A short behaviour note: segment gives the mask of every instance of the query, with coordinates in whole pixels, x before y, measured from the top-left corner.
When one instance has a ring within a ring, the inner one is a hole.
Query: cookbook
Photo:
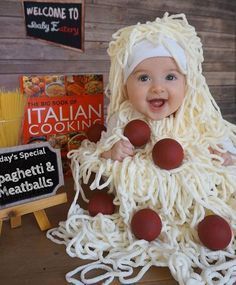
[[[79,147],[82,140],[86,138],[86,131],[94,123],[104,124],[104,105],[103,82],[103,76],[99,74],[85,74],[81,75],[25,75],[20,77],[20,84],[21,90],[27,97],[27,103],[25,109],[23,125],[23,135],[22,140],[23,144],[35,143],[36,142],[48,141],[52,147],[57,148],[61,150],[63,169],[65,175],[70,174],[70,168],[67,156],[68,151]]]

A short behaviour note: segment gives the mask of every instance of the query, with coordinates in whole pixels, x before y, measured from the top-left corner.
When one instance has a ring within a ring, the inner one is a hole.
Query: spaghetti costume
[[[108,90],[110,101],[108,112],[108,134],[103,134],[101,141],[95,144],[85,139],[79,149],[68,153],[71,159],[76,191],[75,198],[69,211],[67,220],[60,223],[58,227],[49,231],[47,235],[52,241],[65,244],[67,253],[73,257],[92,260],[89,264],[77,268],[66,276],[68,282],[76,284],[89,284],[101,281],[105,284],[110,284],[115,277],[123,284],[138,282],[151,266],[169,267],[172,275],[181,285],[202,285],[206,284],[233,285],[236,281],[236,242],[235,238],[236,228],[236,165],[223,166],[221,157],[210,152],[209,147],[222,151],[219,147],[220,142],[230,141],[229,148],[234,153],[236,142],[236,127],[223,119],[219,108],[209,90],[202,72],[203,53],[201,42],[194,28],[188,23],[184,14],[169,16],[167,12],[162,18],[158,18],[154,21],[123,28],[114,34],[108,50],[111,60]],[[134,111],[126,96],[124,86],[126,66],[136,44],[143,40],[164,46],[175,60],[179,68],[186,76],[186,93],[183,103],[176,113],[158,121],[153,121]],[[134,156],[125,158],[122,162],[101,158],[101,153],[110,149],[119,139],[126,139],[123,134],[124,126],[133,119],[141,119],[147,122],[151,130],[151,139],[143,148],[136,148]],[[229,222],[233,232],[233,238],[229,245],[223,250],[212,251],[201,244],[197,232],[198,223],[210,213],[217,214]],[[99,214],[92,218],[78,203],[78,195],[87,200],[80,184],[89,182],[93,173],[96,173],[90,186],[91,191],[98,189],[102,191],[107,188],[115,195],[114,202],[118,210],[112,215]],[[150,242],[136,239],[131,230],[130,222],[134,213],[142,208],[151,208],[158,213],[162,221],[162,231],[158,238]],[[184,159],[180,167],[170,170],[161,169],[152,162],[152,148],[157,141],[166,137],[176,139],[184,148]],[[171,45],[169,39],[175,41],[185,51],[186,66]],[[104,269],[102,274],[90,280],[85,273],[98,268]],[[138,272],[133,276],[133,268],[138,268]],[[79,272],[81,281],[74,276]],[[113,125],[109,128],[110,120]]]

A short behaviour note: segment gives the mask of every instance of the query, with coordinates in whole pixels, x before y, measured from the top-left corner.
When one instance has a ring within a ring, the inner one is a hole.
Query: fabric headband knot
[[[124,83],[125,83],[128,77],[139,63],[148,58],[160,56],[158,57],[173,57],[177,63],[181,71],[185,74],[186,74],[187,67],[187,63],[185,53],[182,47],[175,41],[169,38],[164,37],[164,42],[166,46],[166,48],[164,45],[160,44],[155,44],[145,39],[139,42],[135,45],[133,47],[132,52],[129,56],[128,59],[127,64],[124,69]]]

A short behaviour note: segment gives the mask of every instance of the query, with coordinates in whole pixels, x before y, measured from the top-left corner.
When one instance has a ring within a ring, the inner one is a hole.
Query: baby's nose
[[[153,93],[157,93],[157,94],[161,93],[165,91],[165,89],[162,83],[161,85],[161,82],[153,82],[152,87],[151,85],[151,90]]]

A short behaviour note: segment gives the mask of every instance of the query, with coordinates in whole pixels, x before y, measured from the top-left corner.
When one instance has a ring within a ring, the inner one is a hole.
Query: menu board
[[[38,143],[8,148],[4,148],[0,149],[0,209],[34,200],[47,196],[53,195],[60,186],[64,184],[61,161],[60,151],[52,148],[48,142]]]
[[[69,1],[65,3],[61,1],[46,1],[40,0],[38,1],[23,1],[24,14],[25,18],[26,32],[28,36],[44,40],[72,48],[83,50],[84,16],[84,0]]]

